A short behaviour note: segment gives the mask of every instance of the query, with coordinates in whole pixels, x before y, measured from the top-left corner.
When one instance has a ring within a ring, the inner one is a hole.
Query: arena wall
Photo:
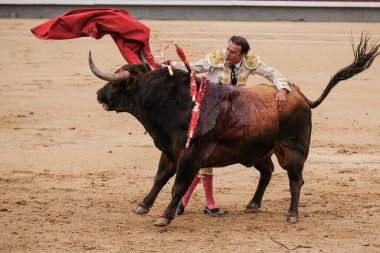
[[[380,0],[368,1],[330,1],[326,0],[318,1],[250,1],[238,0],[220,1],[182,0],[153,1],[145,0],[134,1],[116,0],[85,0],[81,1],[67,0],[0,0],[0,18],[20,17],[21,18],[50,18],[70,10],[80,8],[118,8],[128,10],[135,18],[142,19],[172,20],[241,20],[264,21],[340,21],[363,22],[380,22]]]

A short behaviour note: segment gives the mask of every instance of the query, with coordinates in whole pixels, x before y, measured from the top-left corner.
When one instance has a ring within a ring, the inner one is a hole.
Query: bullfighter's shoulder
[[[249,52],[246,57],[245,56],[243,63],[244,61],[245,66],[249,69],[255,69],[258,65],[259,61],[259,57],[256,54]]]
[[[208,58],[209,64],[213,67],[223,67],[225,59],[225,52],[222,50],[218,51],[216,51],[210,52],[207,56],[207,60]]]

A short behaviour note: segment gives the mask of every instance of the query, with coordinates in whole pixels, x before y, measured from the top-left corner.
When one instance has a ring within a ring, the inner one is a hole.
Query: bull
[[[278,111],[275,99],[276,89],[271,85],[257,85],[251,88],[240,88],[213,83],[208,83],[197,127],[189,147],[185,148],[193,104],[189,92],[189,73],[175,69],[174,76],[170,76],[167,69],[152,70],[148,64],[126,64],[114,73],[106,73],[97,68],[89,52],[89,64],[92,71],[97,77],[108,82],[97,93],[97,100],[107,111],[126,112],[131,114],[142,124],[153,140],[156,147],[162,152],[153,185],[149,192],[133,211],[139,215],[148,213],[159,193],[168,180],[176,174],[175,180],[171,192],[171,201],[162,215],[155,220],[154,226],[167,226],[174,218],[177,205],[200,168],[211,167],[221,167],[239,163],[249,167],[254,167],[261,173],[256,191],[246,207],[246,211],[253,212],[258,211],[261,206],[264,193],[270,181],[274,167],[271,158],[273,154],[277,157],[279,165],[287,172],[290,188],[290,205],[285,218],[288,223],[295,223],[298,219],[298,210],[301,188],[304,183],[302,173],[305,161],[308,157],[312,127],[312,117],[311,110],[321,104],[329,93],[340,81],[348,79],[370,67],[375,58],[380,54],[378,43],[369,43],[370,37],[362,35],[357,48],[352,44],[355,59],[351,64],[340,70],[333,76],[318,99],[312,102],[294,84],[287,98],[287,106],[282,112]],[[201,80],[197,79],[197,86]]]

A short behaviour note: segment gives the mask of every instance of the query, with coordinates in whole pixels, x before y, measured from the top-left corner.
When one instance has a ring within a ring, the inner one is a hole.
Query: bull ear
[[[148,72],[152,71],[150,66],[148,63],[144,63],[142,64],[137,64],[129,65],[129,71],[131,74],[127,80],[126,82],[127,88],[127,90],[131,90],[135,88],[138,84],[138,83]],[[122,67],[121,71],[127,67],[127,65],[126,65]]]
[[[120,82],[125,80],[128,79],[128,78],[130,74],[128,71],[121,71],[114,73],[108,73],[104,72],[97,68],[92,59],[91,51],[89,51],[89,62],[90,68],[94,75],[103,80],[111,82]]]
[[[127,90],[129,91],[135,88],[138,80],[137,80],[136,76],[134,76],[132,75],[129,79],[128,77],[127,84]]]

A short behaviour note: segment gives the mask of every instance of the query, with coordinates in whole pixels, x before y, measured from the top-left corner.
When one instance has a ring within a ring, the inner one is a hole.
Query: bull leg
[[[291,223],[296,223],[298,220],[298,210],[301,188],[304,183],[302,175],[303,166],[308,154],[308,149],[304,148],[303,150],[306,150],[306,152],[302,153],[295,151],[295,148],[290,149],[291,145],[286,146],[278,146],[275,152],[279,162],[280,166],[286,170],[288,175],[289,181],[291,199],[290,206],[288,212],[285,216],[285,221]],[[300,147],[299,150],[302,150]]]
[[[266,159],[256,162],[254,162],[254,166],[260,173],[260,177],[258,185],[255,193],[252,199],[246,207],[245,213],[246,212],[256,212],[260,209],[263,196],[268,185],[271,179],[272,174],[274,170],[274,166],[272,161],[270,157]]]
[[[188,189],[190,185],[200,168],[200,166],[194,164],[195,159],[187,155],[187,158],[183,158],[178,161],[178,165],[176,177],[173,187],[171,192],[172,198],[169,204],[161,217],[158,218],[154,223],[154,225],[162,227],[169,225],[174,218],[176,210],[180,200],[184,195]]]
[[[285,220],[290,223],[296,223],[298,220],[298,211],[299,203],[301,188],[304,183],[304,181],[302,175],[303,166],[304,162],[302,159],[298,159],[298,160],[291,164],[288,164],[287,169],[286,167],[289,180],[290,189],[291,201],[290,206],[288,212],[285,216]]]
[[[157,172],[154,181],[153,186],[150,191],[144,199],[137,206],[133,211],[134,213],[139,215],[146,214],[148,213],[159,193],[163,187],[167,182],[175,173],[175,168],[172,161],[163,153],[162,152]]]

